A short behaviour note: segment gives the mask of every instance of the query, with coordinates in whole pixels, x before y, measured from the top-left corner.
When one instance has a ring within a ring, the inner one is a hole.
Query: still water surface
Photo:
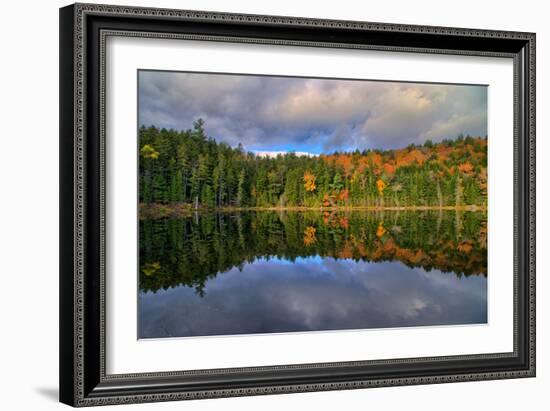
[[[140,221],[140,285],[138,308],[139,338],[154,338],[376,328],[487,323],[487,235],[486,214],[481,212],[431,211],[407,211],[291,212],[255,211],[198,214],[178,219],[149,219]]]

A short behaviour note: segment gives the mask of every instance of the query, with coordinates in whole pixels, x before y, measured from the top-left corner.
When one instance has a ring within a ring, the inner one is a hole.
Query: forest
[[[191,129],[180,131],[141,126],[139,130],[139,186],[140,202],[144,208],[156,205],[179,205],[191,208],[334,208],[343,207],[398,208],[430,207],[435,208],[472,206],[487,207],[487,137],[459,136],[436,143],[428,140],[421,145],[415,145],[393,150],[357,150],[349,152],[335,152],[313,156],[298,156],[292,152],[274,157],[256,155],[240,146],[232,147],[206,135],[204,121],[198,118]]]

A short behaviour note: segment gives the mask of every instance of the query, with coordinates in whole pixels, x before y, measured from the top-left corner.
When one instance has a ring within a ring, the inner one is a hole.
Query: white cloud
[[[256,156],[261,157],[265,157],[274,158],[278,156],[278,155],[282,155],[292,153],[297,156],[300,157],[300,156],[313,157],[317,156],[317,154],[307,152],[295,151],[290,152],[288,151],[260,151],[254,150],[253,152]]]

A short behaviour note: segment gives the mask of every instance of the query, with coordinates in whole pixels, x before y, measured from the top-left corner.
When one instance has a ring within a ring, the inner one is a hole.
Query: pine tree
[[[245,170],[246,169],[242,168],[239,173],[237,191],[236,201],[238,206],[241,207],[248,205],[248,196],[247,196],[245,184],[246,184],[246,175]]]
[[[162,174],[156,174],[152,181],[152,185],[153,201],[161,203],[166,203],[168,200],[168,191],[166,181]]]
[[[176,171],[171,180],[170,195],[170,201],[175,202],[181,202],[184,200],[183,191],[183,181],[182,174],[181,170]]]

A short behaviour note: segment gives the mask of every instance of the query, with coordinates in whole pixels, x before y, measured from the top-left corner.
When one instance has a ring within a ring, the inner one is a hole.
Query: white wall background
[[[68,3],[58,0],[42,1],[29,0],[2,4],[0,84],[0,330],[0,408],[7,410],[38,410],[61,409],[66,406],[57,403],[58,357],[58,8]],[[550,200],[546,184],[550,175],[545,159],[549,149],[550,122],[545,114],[550,111],[550,89],[547,75],[550,71],[550,29],[544,2],[533,0],[513,1],[494,1],[464,0],[457,2],[396,0],[389,2],[360,2],[352,0],[312,1],[281,0],[266,2],[247,0],[145,0],[111,1],[111,3],[148,6],[296,16],[527,31],[537,32],[538,200],[538,293],[538,376],[534,379],[496,381],[269,396],[125,406],[117,409],[150,409],[225,410],[332,409],[378,409],[441,410],[488,409],[511,410],[526,406],[536,410],[546,409],[550,384],[549,321],[550,301],[544,297],[550,290],[548,278],[549,262],[543,258],[550,245],[546,234],[550,228],[548,215],[542,212],[550,206]]]

